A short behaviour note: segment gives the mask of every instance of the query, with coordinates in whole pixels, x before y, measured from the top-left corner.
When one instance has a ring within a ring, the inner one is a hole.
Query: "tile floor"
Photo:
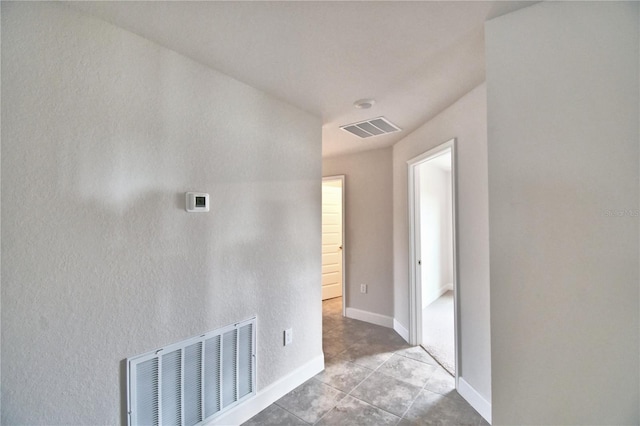
[[[246,422],[243,426],[266,425],[359,425],[484,425],[489,424],[455,391],[454,378],[440,366],[420,347],[411,347],[392,329],[342,317],[342,298],[323,301],[323,347],[325,358],[325,370],[298,387]]]

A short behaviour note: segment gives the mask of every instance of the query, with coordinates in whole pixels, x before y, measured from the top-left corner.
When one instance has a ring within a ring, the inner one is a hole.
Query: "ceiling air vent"
[[[340,129],[351,133],[361,138],[367,138],[400,131],[401,129],[396,126],[383,117],[380,117],[368,120],[343,126],[340,126]]]

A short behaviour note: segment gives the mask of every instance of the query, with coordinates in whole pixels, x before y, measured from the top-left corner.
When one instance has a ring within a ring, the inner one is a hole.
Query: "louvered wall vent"
[[[361,138],[367,138],[400,131],[402,130],[383,117],[380,117],[368,120],[343,126],[340,126],[340,129],[351,133]]]
[[[146,354],[127,359],[128,405],[129,425],[182,425],[187,426],[198,425],[219,415],[255,394],[256,372],[255,341],[256,329],[256,318],[254,318],[210,332],[157,350]]]

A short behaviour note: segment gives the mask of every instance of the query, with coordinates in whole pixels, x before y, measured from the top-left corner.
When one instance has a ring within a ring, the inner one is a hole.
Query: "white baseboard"
[[[215,418],[206,424],[207,426],[220,425],[239,425],[245,422],[295,388],[316,375],[324,369],[324,355],[320,355],[295,370],[289,374],[261,390],[258,391],[256,395],[233,408],[223,415]]]
[[[346,307],[346,316],[349,318],[355,319],[382,326],[390,328],[393,328],[393,318],[391,317],[358,309],[349,307]]]
[[[492,419],[492,409],[491,404],[460,376],[458,379],[458,386],[457,390],[460,395],[490,424]]]
[[[425,305],[424,303],[423,309],[438,299],[448,291],[453,291],[453,283],[447,283],[436,290],[431,292],[427,295]]]
[[[393,328],[405,341],[409,342],[409,332],[407,328],[406,328],[394,318],[393,321]]]

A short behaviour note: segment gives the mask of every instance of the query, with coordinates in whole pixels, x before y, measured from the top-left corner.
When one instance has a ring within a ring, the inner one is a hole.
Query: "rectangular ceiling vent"
[[[341,129],[362,138],[367,138],[401,131],[401,129],[393,124],[383,117],[380,117],[368,120],[339,127]]]

